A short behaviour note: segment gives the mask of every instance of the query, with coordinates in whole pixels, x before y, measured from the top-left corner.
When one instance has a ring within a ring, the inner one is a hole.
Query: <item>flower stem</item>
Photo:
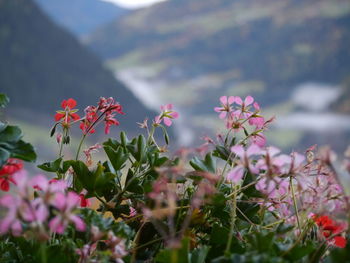
[[[77,151],[75,160],[77,161],[79,157],[80,151],[83,143],[85,139],[87,134],[84,134],[81,139],[79,144],[78,149]]]
[[[300,235],[301,233],[301,227],[300,223],[298,210],[297,205],[296,196],[295,198],[295,193],[293,185],[292,176],[290,176],[290,186],[292,194],[293,202],[296,216],[297,220],[297,222]]]

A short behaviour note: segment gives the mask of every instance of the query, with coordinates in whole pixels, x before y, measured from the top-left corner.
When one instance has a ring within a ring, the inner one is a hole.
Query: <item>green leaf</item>
[[[128,139],[126,134],[123,130],[120,134],[121,144],[123,147],[127,147],[126,146],[128,142]]]
[[[1,133],[1,141],[8,142],[16,142],[20,140],[23,135],[22,136],[22,132],[19,127],[15,126],[12,126],[8,125]]]
[[[130,182],[126,188],[127,191],[138,194],[143,194],[144,192],[143,188],[140,183],[139,179],[135,178],[132,178]]]
[[[62,160],[62,158],[59,158],[54,161],[50,162],[46,162],[42,164],[37,166],[39,168],[45,171],[50,172],[57,172],[59,171]]]
[[[104,146],[104,149],[110,161],[110,162],[115,170],[116,171],[120,170],[129,157],[129,153],[124,153],[124,149],[122,147],[118,146],[117,150],[114,150],[112,147],[108,146]]]
[[[35,162],[37,157],[37,156],[32,145],[21,140],[14,146],[16,146],[12,151],[11,157],[20,159],[26,161],[31,162]]]
[[[9,99],[4,93],[0,93],[0,108],[5,108],[9,102]]]
[[[95,177],[85,164],[85,163],[79,160],[77,161],[72,162],[72,166],[77,178],[83,187],[90,192],[93,192],[94,190],[95,181]]]
[[[199,248],[197,248],[192,252],[191,259],[191,263],[205,263],[205,260],[207,255],[209,251],[209,247],[207,246],[203,246]]]
[[[146,155],[146,140],[144,136],[143,135],[139,135],[137,141],[137,151],[136,158],[141,164],[144,160]]]
[[[203,160],[198,159],[200,158],[194,157],[190,162],[190,164],[195,170],[200,171],[215,173],[216,171],[216,164],[211,153],[208,153],[205,157],[205,159]]]

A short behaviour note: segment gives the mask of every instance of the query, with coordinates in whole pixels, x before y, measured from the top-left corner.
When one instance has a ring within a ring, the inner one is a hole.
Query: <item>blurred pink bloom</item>
[[[85,223],[80,217],[73,213],[80,203],[80,198],[76,193],[72,192],[68,192],[67,195],[62,193],[58,192],[53,200],[52,205],[57,208],[59,212],[54,218],[50,220],[49,225],[52,232],[56,232],[62,234],[67,226],[71,221],[75,226],[78,231],[85,231]]]
[[[238,156],[240,160],[239,164],[237,165],[228,173],[227,178],[230,182],[236,183],[240,181],[243,177],[245,168],[249,169],[249,171],[253,173],[257,173],[258,171],[255,166],[251,164],[251,162],[250,157],[254,155],[259,155],[262,153],[262,149],[257,145],[255,144],[251,144],[246,151],[242,145],[236,145],[231,148],[231,151],[237,155],[235,156]]]

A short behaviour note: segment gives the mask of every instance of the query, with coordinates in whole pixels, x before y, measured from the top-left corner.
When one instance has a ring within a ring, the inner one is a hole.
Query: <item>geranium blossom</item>
[[[77,109],[73,109],[76,107],[77,103],[74,99],[70,98],[66,100],[64,100],[61,102],[61,106],[63,110],[59,110],[55,115],[55,121],[57,122],[63,120],[62,124],[67,124],[72,120],[79,120],[80,118],[80,116],[75,112],[79,111]]]
[[[157,125],[158,125],[163,121],[166,126],[171,126],[172,124],[172,120],[178,118],[179,116],[178,112],[174,111],[173,108],[173,104],[167,104],[165,105],[160,107],[161,111],[161,113],[160,115],[155,117],[154,123]]]
[[[117,126],[120,124],[118,120],[114,118],[116,114],[126,114],[122,110],[122,106],[113,99],[112,97],[108,98],[101,97],[98,103],[98,106],[89,106],[85,108],[85,116],[82,121],[80,125],[80,129],[82,130],[84,134],[93,133],[95,132],[95,127],[100,121],[104,121],[105,125],[105,134],[108,134],[110,130],[110,127],[114,125]]]

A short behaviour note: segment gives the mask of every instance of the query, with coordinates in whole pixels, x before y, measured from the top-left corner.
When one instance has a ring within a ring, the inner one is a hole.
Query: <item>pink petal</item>
[[[1,197],[0,201],[0,205],[6,207],[10,208],[11,207],[13,206],[15,201],[14,200],[13,196],[12,195],[8,195],[8,194],[6,195],[2,197]]]
[[[173,112],[169,114],[169,115],[175,119],[179,117],[179,113],[177,112]]]
[[[67,208],[65,209],[70,209],[74,207],[77,207],[78,206],[80,202],[80,198],[79,195],[74,192],[68,192],[66,198],[66,202]]]
[[[236,145],[232,147],[231,146],[231,151],[240,157],[240,159],[244,159],[244,157],[245,151],[243,146],[241,145]]]
[[[221,112],[225,109],[222,107],[216,107],[215,106],[214,111],[219,112]]]
[[[268,148],[267,146],[267,151],[270,156],[271,157],[272,157],[278,154],[279,152],[280,154],[280,150],[277,148],[273,146],[269,146]]]
[[[80,231],[84,231],[85,229],[85,225],[84,221],[78,216],[76,215],[72,215],[71,214],[70,219],[74,224],[77,230]]]
[[[166,110],[172,110],[173,108],[173,104],[166,104],[165,107]]]
[[[11,215],[10,215],[8,216],[7,216],[0,221],[0,234],[4,234],[7,233],[10,228],[11,224],[15,219],[15,217]]]
[[[238,96],[236,96],[235,99],[235,103],[239,105],[242,105],[243,103],[242,99]]]
[[[163,118],[164,120],[164,124],[169,127],[170,126],[172,125],[172,122],[170,118],[165,117]]]
[[[34,177],[30,180],[30,186],[32,187],[36,186],[40,188],[40,190],[45,191],[47,190],[48,186],[48,181],[46,177],[42,175],[38,175]]]
[[[260,105],[256,102],[254,102],[253,107],[254,107],[256,111],[260,111]]]
[[[225,119],[227,114],[227,113],[228,112],[224,111],[220,113],[219,116],[220,119]]]
[[[305,160],[305,156],[295,152],[291,155],[293,156],[294,167],[299,167],[304,161]]]
[[[220,97],[220,101],[223,105],[227,105],[228,100],[227,96],[222,96]]]
[[[62,211],[62,209],[63,211],[66,205],[66,195],[65,197],[64,193],[58,192],[55,196],[53,201],[52,204],[54,206],[58,209]]]
[[[62,224],[61,219],[61,218],[57,216],[53,218],[49,223],[49,225],[51,232],[55,232],[61,234],[63,234],[65,229],[65,226]]]
[[[234,96],[230,96],[228,99],[228,103],[230,106],[233,102],[234,104],[235,98]]]
[[[46,206],[43,204],[41,204],[36,211],[36,217],[37,221],[42,222],[44,222],[47,218],[49,214],[49,213]]]
[[[156,116],[154,120],[154,121],[156,124],[160,124],[162,119],[161,120],[161,116]]]
[[[264,147],[266,143],[266,138],[263,134],[259,134],[257,135],[252,137],[252,139],[253,143],[254,143],[261,147]]]
[[[254,101],[254,98],[251,96],[247,96],[244,101],[245,106],[251,105]]]
[[[50,187],[50,191],[55,193],[56,192],[64,192],[68,186],[67,187],[67,182],[62,180],[58,180],[56,181],[55,181],[51,183],[49,189]]]
[[[244,167],[239,165],[235,167],[228,173],[227,177],[227,181],[228,180],[232,182],[235,183],[239,182],[242,178],[244,174]]]
[[[14,236],[20,236],[22,232],[22,226],[20,221],[18,220],[17,220],[14,222],[13,223],[11,227],[11,231]]]
[[[262,153],[262,149],[256,144],[253,144],[249,146],[247,150],[247,156],[249,157],[253,155],[258,155]]]

